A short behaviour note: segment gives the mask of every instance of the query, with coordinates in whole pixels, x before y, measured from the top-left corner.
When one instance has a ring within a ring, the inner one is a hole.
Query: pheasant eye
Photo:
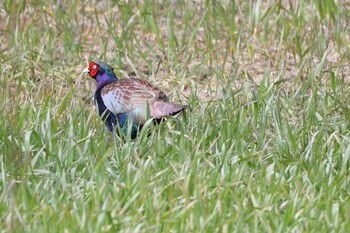
[[[96,65],[93,65],[92,69],[93,68],[95,70],[97,68]]]

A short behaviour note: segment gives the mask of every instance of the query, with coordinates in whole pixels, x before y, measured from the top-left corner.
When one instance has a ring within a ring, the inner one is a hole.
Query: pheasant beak
[[[86,68],[81,72],[84,73],[90,73],[90,70],[88,66],[87,68]]]

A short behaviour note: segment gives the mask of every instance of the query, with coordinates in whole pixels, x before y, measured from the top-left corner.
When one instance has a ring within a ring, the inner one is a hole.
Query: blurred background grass
[[[349,231],[349,140],[349,26],[350,2],[327,0],[289,1],[83,1],[2,0],[0,4],[0,190],[0,228],[7,232],[82,232],[139,232],[245,232]],[[92,99],[95,83],[88,77],[80,77],[81,72],[91,60],[104,60],[115,68],[120,78],[135,77],[146,79],[167,91],[173,100],[190,104],[195,111],[186,118],[172,119],[159,127],[154,127],[150,137],[144,132],[137,140],[124,142],[105,131],[95,112]]]

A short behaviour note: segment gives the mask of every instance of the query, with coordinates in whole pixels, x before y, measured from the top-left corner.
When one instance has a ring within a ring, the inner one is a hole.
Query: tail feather
[[[186,109],[192,110],[189,106],[185,105],[176,104],[160,101],[156,101],[152,104],[151,111],[151,116],[155,118],[160,118],[168,116],[175,115]]]

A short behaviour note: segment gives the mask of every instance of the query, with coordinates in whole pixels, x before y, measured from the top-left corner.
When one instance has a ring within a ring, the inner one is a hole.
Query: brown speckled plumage
[[[161,101],[167,102],[168,99],[165,93],[147,81],[133,78],[131,79],[122,79],[108,84],[102,88],[101,92],[102,96],[104,96],[112,92],[115,97],[115,99],[119,100],[124,103],[122,108],[123,112],[127,112],[137,108],[146,103],[151,104],[158,100]]]

